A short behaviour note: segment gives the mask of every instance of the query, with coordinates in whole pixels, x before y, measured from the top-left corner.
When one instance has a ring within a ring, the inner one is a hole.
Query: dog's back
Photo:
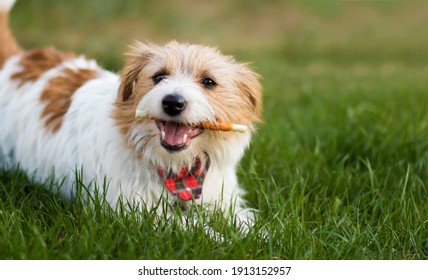
[[[121,146],[117,143],[112,143],[111,130],[113,122],[108,116],[117,94],[120,81],[118,76],[101,68],[93,61],[69,52],[63,52],[51,47],[26,51],[16,42],[8,26],[8,12],[15,1],[0,0],[0,151],[0,163],[10,167],[19,165],[21,169],[38,181],[46,181],[54,176],[59,179],[66,178],[61,190],[67,198],[74,194],[74,173],[85,164],[87,172],[81,175],[85,183],[93,181],[95,174],[107,174],[106,166],[120,158],[103,160],[93,155],[106,153],[105,148],[108,144]],[[99,170],[90,170],[94,165]]]

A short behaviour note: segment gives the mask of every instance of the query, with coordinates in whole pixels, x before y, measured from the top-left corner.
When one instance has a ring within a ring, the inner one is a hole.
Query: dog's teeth
[[[184,134],[183,139],[183,143],[185,143],[188,137],[188,134]]]
[[[165,137],[165,132],[163,131],[161,131],[161,137],[163,141]]]

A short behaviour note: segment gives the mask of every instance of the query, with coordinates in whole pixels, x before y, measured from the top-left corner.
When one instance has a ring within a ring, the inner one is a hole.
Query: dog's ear
[[[256,121],[259,121],[262,113],[263,102],[262,99],[262,89],[261,85],[259,81],[262,78],[258,74],[251,70],[246,64],[242,64],[238,72],[239,77],[238,80],[238,88],[241,93],[247,100],[248,107],[254,114]]]
[[[121,81],[118,93],[118,100],[125,102],[130,98],[133,92],[134,84],[138,79],[139,75],[147,63],[150,56],[150,46],[139,42],[138,42],[131,47],[129,52],[124,55],[126,59],[125,64],[120,73]]]

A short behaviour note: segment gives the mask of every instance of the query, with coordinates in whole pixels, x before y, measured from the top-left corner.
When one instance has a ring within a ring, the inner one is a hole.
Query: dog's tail
[[[16,41],[10,30],[9,25],[9,12],[14,4],[16,0],[0,0],[0,67],[9,57],[18,53],[21,51],[21,48]]]

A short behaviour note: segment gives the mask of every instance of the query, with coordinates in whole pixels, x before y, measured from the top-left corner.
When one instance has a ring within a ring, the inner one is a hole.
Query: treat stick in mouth
[[[148,113],[146,111],[142,110],[136,110],[135,117],[138,118],[144,118],[148,116]]]
[[[224,131],[231,131],[243,133],[246,133],[248,129],[246,125],[239,124],[235,124],[230,122],[215,122],[205,121],[200,124],[203,128],[211,130]],[[148,113],[146,111],[142,110],[136,110],[135,117],[138,118],[144,118],[148,117]]]
[[[247,131],[247,126],[245,125],[240,124],[236,124],[229,122],[211,122],[207,121],[201,123],[201,126],[206,129],[222,131],[233,131],[237,132],[246,133]]]

